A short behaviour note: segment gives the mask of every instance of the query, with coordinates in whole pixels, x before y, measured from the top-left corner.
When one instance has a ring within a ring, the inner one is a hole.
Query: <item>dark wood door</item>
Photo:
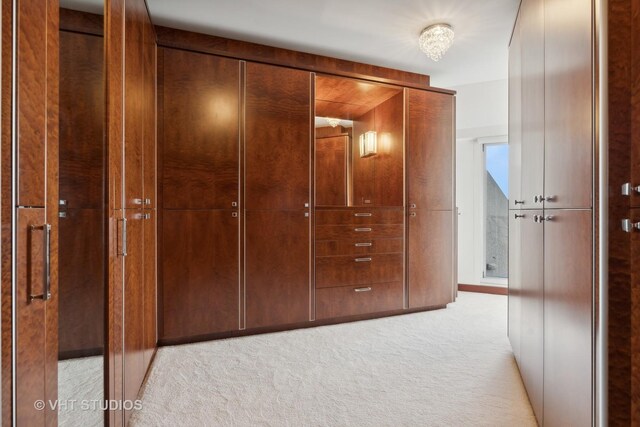
[[[246,328],[252,328],[297,323],[309,320],[311,283],[310,278],[310,218],[305,216],[305,210],[292,210],[288,211],[247,211],[246,216],[245,246],[246,284]]]
[[[509,209],[520,209],[523,205],[523,197],[521,189],[522,178],[521,174],[522,148],[522,59],[521,22],[521,14],[519,13],[517,18],[509,48],[509,107],[508,143],[509,145]]]
[[[545,83],[545,174],[544,178],[545,194],[548,200],[545,204],[545,208],[592,208],[593,142],[593,98],[592,91],[593,79],[592,68],[593,58],[592,33],[593,29],[591,0],[547,0],[544,5],[545,13]]]
[[[162,318],[161,339],[172,339],[202,335],[235,330],[239,329],[239,219],[232,210],[164,210],[162,229],[163,241],[162,266],[163,285],[162,294]]]
[[[521,312],[522,302],[522,274],[521,272],[523,260],[522,255],[522,234],[523,222],[526,220],[533,220],[533,214],[541,215],[541,211],[535,211],[522,213],[517,210],[509,210],[509,260],[508,293],[508,337],[516,360],[519,366],[521,365],[521,342],[522,316]]]
[[[454,215],[453,211],[431,211],[418,209],[412,210],[409,214],[407,230],[407,237],[409,308],[428,307],[445,305],[453,301],[454,289]]]
[[[544,394],[544,425],[592,425],[593,368],[593,271],[592,210],[545,210],[546,218],[553,217],[544,224]]]
[[[407,136],[407,168],[408,202],[410,206],[415,205],[417,209],[440,210],[454,210],[454,98],[450,95],[433,92],[408,89]]]
[[[245,113],[245,209],[250,210],[270,210],[303,209],[310,203],[310,153],[312,145],[311,110],[312,106],[310,73],[298,70],[255,63],[246,63]]]
[[[143,344],[144,352],[144,362],[145,370],[148,368],[156,348],[157,342],[157,271],[158,267],[157,258],[157,215],[155,209],[145,209],[143,214],[144,220],[144,260],[143,264],[144,274],[144,336]]]
[[[143,119],[143,141],[142,145],[143,171],[143,204],[145,208],[156,208],[157,204],[157,190],[156,186],[157,176],[157,134],[156,130],[157,66],[156,59],[157,57],[155,37],[155,33],[152,22],[148,18],[143,21],[143,45],[142,58],[143,105],[142,109]]]
[[[162,179],[163,205],[164,209],[229,209],[239,201],[239,104],[240,66],[239,61],[225,58],[179,50],[162,48],[162,80],[161,84],[162,108],[162,153],[163,175]]]
[[[521,168],[516,167],[516,171],[520,173],[521,185],[521,200],[525,202],[519,206],[525,209],[535,209],[542,208],[543,202],[538,198],[536,203],[536,196],[544,195],[545,137],[545,92],[544,0],[525,0],[522,4],[522,9],[520,13],[521,63],[521,94],[522,98],[521,113]],[[573,102],[567,99],[563,102]]]
[[[315,148],[315,194],[316,206],[347,206],[347,177],[349,146],[349,136],[335,136],[337,137],[322,138],[316,139]]]
[[[543,214],[542,210],[532,211],[520,211],[524,218],[519,218],[520,246],[519,279],[520,287],[520,322],[519,326],[520,342],[520,353],[518,361],[522,378],[528,393],[529,399],[539,424],[543,425],[543,397],[544,319],[544,233],[543,222],[534,220],[537,214],[539,219]],[[508,282],[511,286],[511,275]]]

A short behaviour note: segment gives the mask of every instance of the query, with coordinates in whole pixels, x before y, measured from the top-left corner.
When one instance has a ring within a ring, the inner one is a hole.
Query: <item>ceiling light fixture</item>
[[[454,37],[454,33],[453,29],[449,24],[439,23],[427,27],[420,32],[419,43],[420,49],[431,59],[436,62],[440,60],[453,43]]]
[[[337,127],[340,123],[341,121],[341,119],[333,118],[328,118],[327,116],[326,120],[329,125],[333,128]]]

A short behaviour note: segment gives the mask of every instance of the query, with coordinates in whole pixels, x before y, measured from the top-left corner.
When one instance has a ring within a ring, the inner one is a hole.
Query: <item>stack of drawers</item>
[[[327,210],[316,209],[315,247],[316,283],[316,319],[324,319],[403,309],[404,245],[404,212],[402,208],[343,208]]]

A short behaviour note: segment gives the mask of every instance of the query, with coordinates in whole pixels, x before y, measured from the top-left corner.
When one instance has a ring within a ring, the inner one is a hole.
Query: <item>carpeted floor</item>
[[[536,426],[535,420],[515,364],[506,335],[507,297],[468,293],[460,293],[458,301],[443,310],[337,325],[179,346],[160,348],[143,393],[143,409],[132,415],[131,426],[475,426]]]
[[[81,426],[85,427],[102,426],[104,422],[104,414],[102,410],[100,401],[103,400],[104,391],[103,372],[103,356],[97,356],[64,360],[58,362],[58,400],[65,403],[59,407],[58,416],[58,426],[63,427],[72,427]]]

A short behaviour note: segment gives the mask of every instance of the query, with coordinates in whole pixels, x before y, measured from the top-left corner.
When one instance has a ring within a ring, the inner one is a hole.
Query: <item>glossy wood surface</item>
[[[161,267],[163,271],[163,322],[161,330],[161,338],[166,339],[188,336],[194,336],[239,329],[239,218],[231,216],[234,211],[230,210],[165,210],[163,214],[163,249]]]
[[[521,167],[522,158],[521,154],[522,146],[522,54],[521,17],[519,12],[509,46],[509,69],[508,90],[509,102],[508,106],[509,110],[508,138],[509,150],[509,209],[521,209],[523,204],[514,202],[519,202],[523,201]]]
[[[348,184],[347,177],[350,140],[349,136],[336,136],[338,137],[320,138],[315,140],[315,189],[316,205],[329,206],[347,206],[348,202],[347,197]]]
[[[545,215],[554,217],[551,221],[545,221],[544,254],[544,417],[545,425],[591,425],[593,404],[592,399],[593,381],[592,377],[593,349],[592,335],[593,321],[593,287],[592,212],[588,210],[546,210]]]
[[[316,226],[315,235],[318,240],[353,239],[393,238],[396,237],[401,237],[404,230],[403,224],[369,224],[364,226],[354,225],[328,225]]]
[[[454,98],[449,95],[411,89],[407,91],[408,107],[406,128],[407,160],[407,201],[410,205],[415,204],[418,209],[441,210],[452,210],[454,202]]]
[[[544,0],[523,0],[521,8],[521,72],[521,86],[522,94],[521,117],[522,122],[520,175],[521,183],[521,199],[525,203],[520,205],[523,209],[537,209],[543,207],[541,202],[535,203],[535,195],[545,195],[545,82],[545,45],[544,30],[545,26],[544,9]],[[562,99],[563,103],[574,103],[568,99]],[[590,186],[591,182],[586,182],[582,185]],[[561,121],[555,126],[562,126]],[[565,174],[562,179],[567,179]]]
[[[375,129],[377,133],[377,153],[375,157],[375,172],[374,203],[378,206],[403,206],[404,202],[404,123],[403,119],[404,111],[404,98],[403,93],[398,93],[375,108]]]
[[[310,230],[309,217],[304,217],[305,210],[292,210],[288,211],[246,211],[246,227],[244,235],[246,240],[245,257],[246,299],[246,328],[253,328],[303,322],[309,320],[310,310]]]
[[[143,311],[144,315],[143,362],[146,371],[149,367],[156,350],[158,337],[157,330],[157,321],[158,317],[157,308],[157,302],[158,298],[157,289],[157,272],[158,268],[157,243],[157,212],[153,209],[146,209],[143,211],[144,219],[144,249],[144,259],[143,263],[144,275],[144,294]]]
[[[310,197],[311,91],[311,73],[298,70],[253,63],[246,63],[245,112],[245,206],[247,210],[284,209],[303,209],[307,203],[311,203]]]
[[[347,255],[364,255],[378,253],[402,253],[404,245],[404,237],[397,238],[373,239],[351,239],[329,240],[316,240],[315,245],[315,257]]]
[[[403,290],[402,281],[388,283],[379,283],[368,285],[363,287],[351,286],[318,289],[316,301],[317,307],[317,318],[321,320],[335,318],[358,315],[369,313],[379,313],[394,310],[400,310],[403,306]]]
[[[102,14],[89,13],[62,7],[59,10],[60,30],[63,30],[97,36],[104,36],[104,15]]]
[[[351,157],[352,162],[351,167],[351,187],[352,191],[350,203],[354,206],[379,206],[375,199],[376,178],[375,171],[375,156],[364,157],[360,157],[359,139],[361,135],[369,131],[375,130],[375,108],[354,120],[353,127],[353,139]]]
[[[407,240],[408,268],[407,273],[409,300],[409,308],[426,307],[447,304],[453,301],[454,283],[454,238],[454,215],[453,211],[428,211],[419,209],[411,212],[417,215],[408,217],[407,226]]]
[[[322,257],[316,258],[316,289],[340,286],[355,285],[364,285],[374,283],[394,282],[402,281],[404,272],[403,261],[404,258],[402,253],[396,253],[394,254],[370,254],[365,257],[357,255]]]
[[[143,206],[148,209],[157,208],[157,131],[156,127],[157,117],[156,105],[157,101],[157,56],[154,27],[148,18],[143,21],[142,79],[143,97],[142,113],[143,117],[143,136],[142,149],[143,163],[142,190]]]
[[[404,218],[404,213],[403,209],[383,209],[371,207],[355,207],[350,209],[317,209],[315,221],[316,226],[325,225],[348,225],[393,224],[403,224]]]
[[[289,67],[322,73],[365,79],[375,81],[422,88],[429,88],[429,76],[333,58],[294,51],[230,39],[157,26],[156,29],[159,45],[167,47],[179,48],[264,63]]]
[[[544,203],[546,208],[589,208],[593,206],[592,182],[593,166],[593,107],[592,85],[593,81],[592,66],[592,0],[547,0],[544,7],[545,11],[545,105],[545,174],[544,178],[545,196],[554,198]]]
[[[162,110],[163,136],[162,140],[163,170],[162,186],[163,196],[163,208],[168,209],[228,209],[239,200],[239,138],[240,66],[239,61],[215,56],[164,48],[162,78],[163,105]]]

